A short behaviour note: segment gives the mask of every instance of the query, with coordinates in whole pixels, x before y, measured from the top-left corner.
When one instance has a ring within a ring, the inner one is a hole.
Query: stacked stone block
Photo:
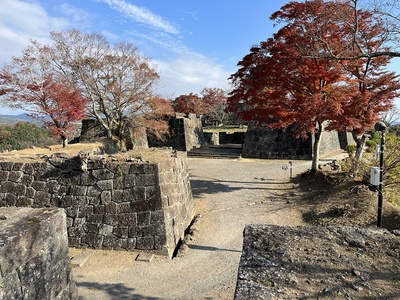
[[[0,206],[37,207],[57,207],[64,208],[67,216],[68,237],[70,246],[120,250],[144,250],[171,257],[185,229],[190,223],[194,215],[194,210],[185,153],[172,152],[171,150],[163,150],[156,154],[152,151],[151,160],[133,159],[128,155],[111,158],[104,156],[89,156],[83,160],[79,157],[53,156],[41,161],[0,161]]]
[[[10,208],[0,208],[0,299],[57,299],[61,300],[78,299],[78,295],[76,286],[72,279],[71,261],[68,255],[68,244],[65,213],[60,209]]]

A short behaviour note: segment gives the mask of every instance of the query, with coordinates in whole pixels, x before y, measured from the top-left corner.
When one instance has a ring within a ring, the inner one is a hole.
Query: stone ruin
[[[399,299],[399,292],[398,285],[399,271],[398,260],[400,256],[400,241],[399,232],[390,232],[385,229],[368,227],[322,226],[288,226],[249,224],[244,229],[243,249],[239,265],[236,289],[234,300],[259,299]]]
[[[202,130],[201,118],[197,118],[195,114],[190,114],[176,113],[175,116],[170,118],[168,122],[169,123],[170,133],[165,141],[161,141],[156,139],[150,135],[148,135],[144,127],[138,127],[134,128],[130,126],[127,127],[124,137],[124,144],[128,150],[135,149],[147,149],[150,147],[171,147],[176,150],[181,151],[189,151],[194,148],[198,148],[205,147],[205,141]],[[107,136],[104,130],[97,120],[93,119],[84,119],[82,122],[82,127],[80,139],[81,142],[92,142]]]
[[[72,279],[71,261],[68,255],[68,242],[65,213],[62,209],[48,208],[39,209],[9,207],[0,209],[0,299],[39,299],[78,300],[77,288]]]
[[[312,134],[308,139],[296,138],[289,131],[273,130],[265,128],[250,126],[245,137],[242,150],[242,156],[249,158],[278,159],[301,159],[312,160],[314,137]],[[340,150],[344,150],[346,146],[354,142],[354,141],[350,133],[339,132],[335,131],[324,131],[321,136],[320,147],[320,154],[321,156]]]
[[[73,247],[86,247],[99,249],[130,250],[144,250],[171,257],[175,249],[194,216],[194,208],[186,161],[186,153],[169,150],[159,150],[151,149],[136,154],[132,152],[111,156],[90,154],[72,157],[56,155],[37,160],[8,160],[0,161],[0,206],[4,207],[61,208],[65,209],[69,244]]]

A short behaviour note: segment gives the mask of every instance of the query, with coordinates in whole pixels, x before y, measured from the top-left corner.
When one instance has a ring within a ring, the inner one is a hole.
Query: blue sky
[[[112,43],[123,41],[129,42],[139,47],[140,51],[155,63],[161,77],[161,83],[158,91],[163,97],[174,98],[182,94],[198,93],[205,87],[214,87],[229,88],[228,76],[237,71],[237,64],[249,51],[251,46],[271,37],[276,30],[269,18],[272,13],[280,9],[289,0],[252,0],[246,2],[242,0],[174,0],[170,1],[164,0],[0,0],[0,66],[4,63],[10,61],[11,57],[21,55],[21,50],[33,39],[45,44],[49,43],[49,31],[57,31],[76,28],[84,32],[98,32],[103,35]],[[0,114],[17,113],[4,108],[0,107]]]
[[[0,65],[11,60],[12,55],[19,56],[23,48],[29,44],[30,38],[49,44],[48,35],[49,31],[58,31],[73,28],[86,32],[96,31],[103,35],[111,42],[127,41],[139,47],[140,51],[154,61],[161,76],[160,93],[166,97],[174,98],[182,94],[195,93],[206,87],[214,87],[229,88],[227,77],[237,70],[237,62],[249,52],[250,47],[271,36],[276,31],[268,17],[289,1],[252,0],[247,2],[240,0],[219,0],[213,1],[175,0],[171,1],[161,0],[0,0]],[[9,113],[7,109],[1,108],[0,114]]]

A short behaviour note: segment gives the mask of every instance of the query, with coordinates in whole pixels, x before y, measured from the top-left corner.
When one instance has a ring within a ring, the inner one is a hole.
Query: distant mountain
[[[0,113],[0,124],[14,124],[20,122],[30,122],[38,124],[39,122],[26,114],[12,115],[1,115]]]

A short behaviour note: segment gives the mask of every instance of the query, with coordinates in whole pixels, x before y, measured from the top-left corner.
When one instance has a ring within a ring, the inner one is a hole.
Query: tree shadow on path
[[[145,296],[138,294],[134,293],[134,289],[130,288],[123,284],[117,283],[113,284],[109,283],[87,282],[76,282],[77,286],[81,289],[83,288],[91,290],[98,290],[107,293],[110,299],[117,299],[122,300],[120,299],[139,300],[158,300],[163,299],[157,297]],[[94,298],[79,296],[79,300],[91,300]]]
[[[272,182],[264,180],[256,181],[248,182],[250,181],[240,181],[220,180],[212,178],[206,180],[198,179],[195,177],[191,177],[190,181],[193,197],[199,196],[202,194],[210,194],[227,193],[245,189],[248,190],[254,190],[285,191],[293,189],[289,187],[285,188],[272,186],[278,184],[285,184],[289,182]]]

